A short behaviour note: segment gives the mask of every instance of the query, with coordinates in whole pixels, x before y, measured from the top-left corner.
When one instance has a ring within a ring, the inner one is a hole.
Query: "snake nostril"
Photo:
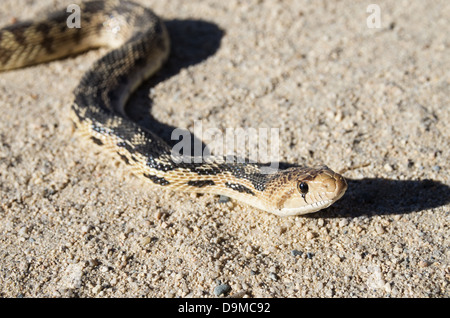
[[[338,187],[341,191],[345,191],[346,190],[348,185],[347,184],[347,183],[344,177],[340,176],[339,177],[336,181],[336,183]]]

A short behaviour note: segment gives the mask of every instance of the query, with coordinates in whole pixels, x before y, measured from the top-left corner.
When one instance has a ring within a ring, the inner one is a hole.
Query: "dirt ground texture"
[[[168,63],[156,78],[145,83],[131,99],[129,108],[142,108],[134,117],[143,125],[152,127],[167,140],[172,128],[179,127],[193,130],[195,121],[201,120],[204,128],[279,128],[281,161],[293,164],[324,164],[348,177],[349,189],[342,199],[326,210],[306,216],[280,218],[233,201],[223,203],[215,195],[193,195],[163,190],[132,175],[124,164],[75,132],[69,114],[73,91],[82,75],[106,50],[102,49],[42,65],[0,73],[0,297],[430,297],[450,297],[449,236],[450,182],[449,168],[450,112],[450,1],[375,1],[380,9],[380,28],[369,28],[367,6],[374,1],[290,1],[261,0],[137,1],[152,9],[165,20],[172,38],[172,52]],[[0,5],[0,26],[36,16],[40,12],[69,5],[71,1],[3,0]]]

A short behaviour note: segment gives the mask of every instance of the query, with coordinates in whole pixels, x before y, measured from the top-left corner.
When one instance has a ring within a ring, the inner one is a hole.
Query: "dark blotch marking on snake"
[[[54,52],[53,47],[52,49],[53,42],[53,38],[49,36],[50,31],[51,27],[48,23],[44,22],[43,22],[36,25],[36,31],[38,31],[43,36],[44,40],[42,41],[42,45],[45,49],[48,54],[50,54]]]
[[[124,161],[125,164],[129,165],[130,163],[129,159],[124,155],[118,152],[115,152],[118,154],[122,161]]]
[[[116,145],[119,147],[124,148],[131,154],[135,153],[136,151],[134,147],[128,143],[126,142],[118,142]]]
[[[14,40],[19,44],[25,46],[26,46],[26,42],[25,31],[30,27],[31,23],[29,22],[24,22],[20,24],[20,27],[15,27],[14,25],[10,26],[4,28],[4,30],[8,31],[14,36]]]
[[[189,180],[186,184],[190,186],[192,186],[200,188],[207,186],[211,186],[215,185],[215,182],[212,180]]]
[[[100,146],[102,146],[104,144],[102,140],[93,136],[91,136],[90,139],[96,144]]]
[[[254,196],[255,194],[255,193],[245,186],[241,185],[242,184],[232,183],[227,182],[226,181],[225,186],[233,190],[240,192],[244,192]]]
[[[154,175],[149,175],[151,174],[144,173],[144,175],[145,177],[150,179],[153,183],[163,186],[170,184],[170,182],[166,180],[166,179],[162,177],[158,177]]]

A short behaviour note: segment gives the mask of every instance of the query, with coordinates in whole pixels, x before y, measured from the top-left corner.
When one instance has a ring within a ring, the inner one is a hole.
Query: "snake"
[[[131,168],[132,172],[153,184],[165,189],[219,195],[236,200],[251,207],[281,216],[300,215],[315,212],[328,207],[343,196],[347,188],[347,183],[344,177],[322,164],[312,166],[300,165],[282,169],[264,169],[268,164],[239,160],[238,156],[211,156],[205,159],[176,154],[168,144],[148,127],[143,127],[130,119],[125,110],[129,97],[143,82],[159,71],[170,55],[170,35],[163,21],[150,9],[131,1],[122,0],[84,1],[79,4],[78,26],[69,25],[72,11],[66,8],[46,14],[44,18],[16,22],[0,28],[0,71],[9,71],[67,57],[100,47],[109,47],[108,52],[96,61],[82,76],[73,93],[73,101],[70,113],[75,128],[94,143],[106,149]]]

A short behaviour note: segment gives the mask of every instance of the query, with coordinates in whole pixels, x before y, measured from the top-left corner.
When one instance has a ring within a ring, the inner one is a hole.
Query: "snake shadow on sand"
[[[367,178],[357,180],[347,179],[349,187],[344,197],[328,209],[305,216],[314,218],[319,217],[331,218],[336,217],[349,217],[379,215],[404,214],[439,207],[450,203],[450,187],[437,181],[431,180],[392,180],[381,178]],[[149,90],[157,84],[177,74],[184,68],[200,63],[214,54],[219,48],[224,32],[216,24],[201,20],[170,20],[165,22],[171,38],[171,55],[161,71],[144,83],[130,99],[129,104],[135,105],[129,111],[130,117],[141,125],[152,130],[172,146],[178,141],[171,140],[171,133],[176,128],[158,121],[149,114],[153,102],[148,97]],[[296,164],[280,162],[280,168],[287,168]],[[192,138],[196,139],[195,135],[191,134]]]
[[[347,179],[348,187],[346,194],[323,214],[324,217],[334,217],[357,216],[364,215],[368,216],[375,215],[388,215],[403,214],[435,208],[446,205],[450,203],[450,187],[438,181],[428,179],[420,180],[393,180],[381,178],[367,178],[363,179]]]
[[[224,32],[216,24],[207,21],[190,19],[184,20],[175,19],[173,20],[164,20],[170,36],[171,42],[171,49],[169,58],[160,71],[142,84],[130,98],[128,104],[133,106],[127,109],[128,115],[136,122],[142,126],[149,129],[162,138],[171,147],[179,141],[177,140],[171,140],[172,131],[177,128],[157,121],[151,114],[152,101],[148,97],[149,90],[158,84],[177,74],[183,69],[202,62],[214,54],[219,48]],[[200,142],[204,148],[204,144],[191,133],[191,142]]]

